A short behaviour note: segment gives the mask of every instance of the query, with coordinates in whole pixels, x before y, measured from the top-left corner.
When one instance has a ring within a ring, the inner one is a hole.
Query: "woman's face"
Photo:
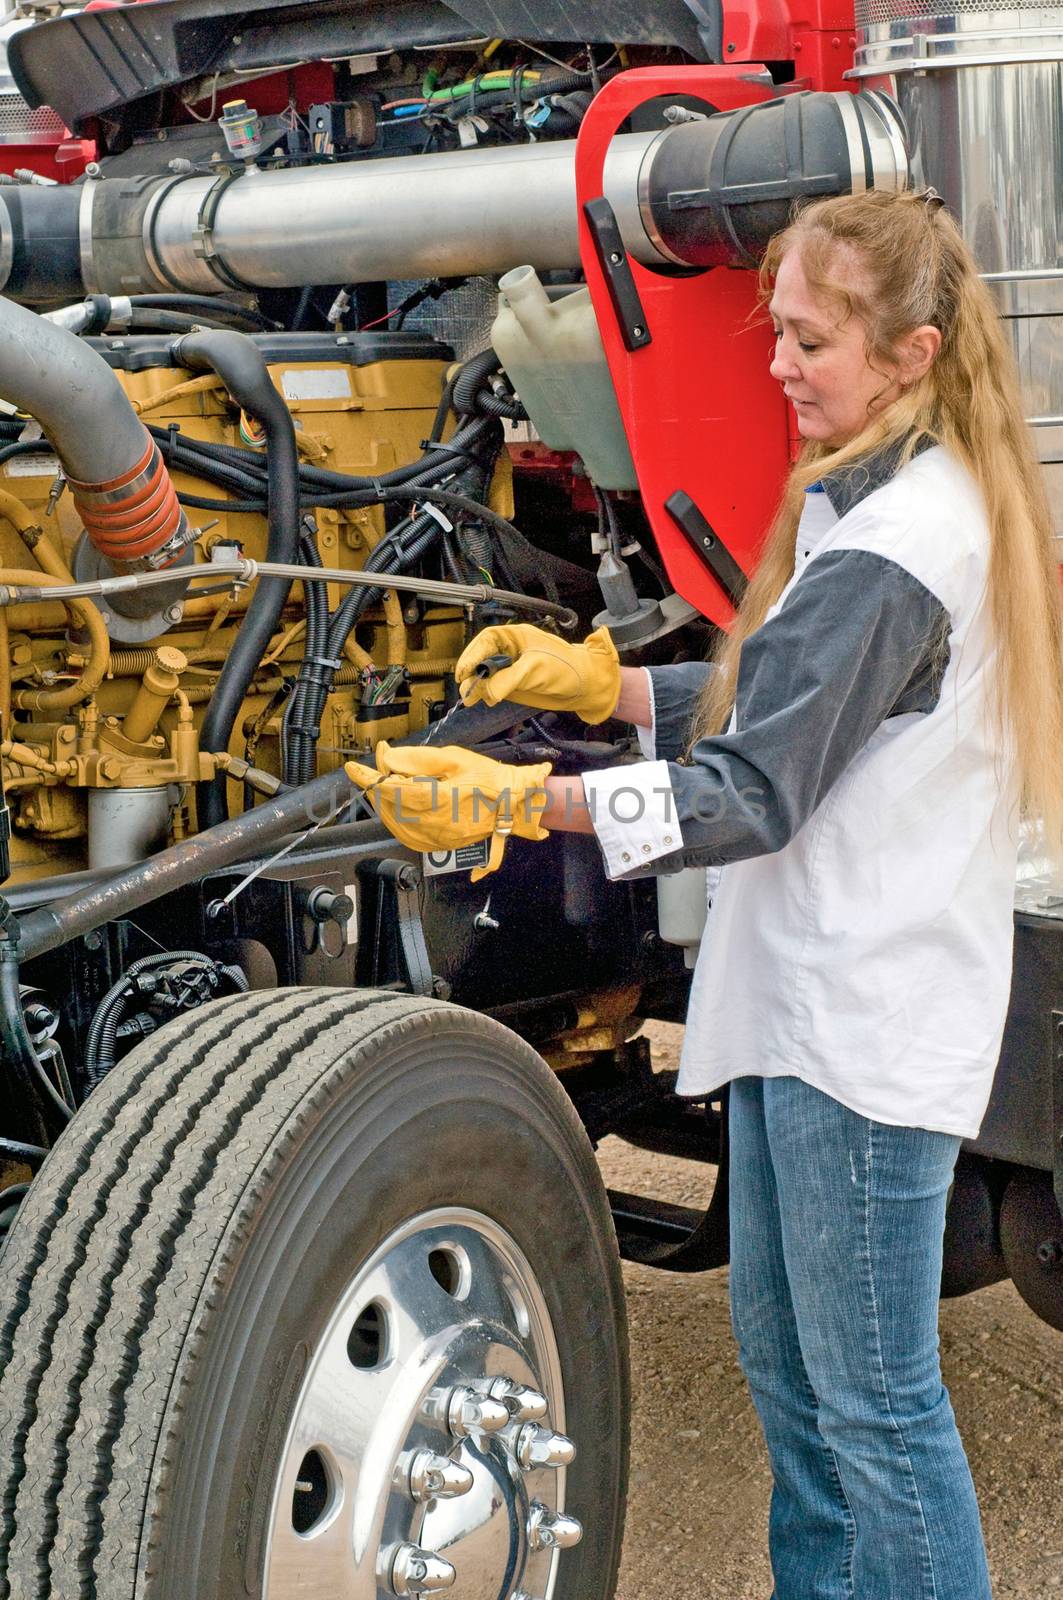
[[[777,340],[770,370],[793,405],[802,437],[836,447],[845,444],[865,427],[873,414],[897,398],[902,388],[899,376],[871,369],[865,351],[866,326],[853,314],[844,319],[841,308],[815,294],[805,276],[799,249],[791,247],[780,263],[769,308]]]

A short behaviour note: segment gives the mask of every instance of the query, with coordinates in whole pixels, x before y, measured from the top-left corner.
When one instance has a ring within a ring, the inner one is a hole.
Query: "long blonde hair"
[[[1063,606],[1045,486],[1024,417],[1015,362],[993,300],[954,221],[944,208],[915,193],[871,192],[813,202],[771,241],[760,272],[761,298],[766,301],[783,256],[795,247],[812,290],[864,324],[867,359],[889,385],[898,340],[918,327],[931,324],[942,332],[941,348],[925,376],[869,420],[865,429],[841,447],[807,442],[789,476],[760,561],[729,633],[722,636],[714,658],[721,670],[711,675],[695,714],[693,739],[725,729],[733,706],[742,644],[762,623],[793,573],[797,530],[806,487],[830,472],[858,462],[880,448],[895,448],[902,463],[925,442],[940,443],[962,461],[981,489],[991,534],[987,594],[998,659],[990,712],[1009,733],[1017,754],[1024,809],[1044,819],[1046,843],[1063,858]],[[832,273],[840,246],[853,252],[862,270],[844,286]]]

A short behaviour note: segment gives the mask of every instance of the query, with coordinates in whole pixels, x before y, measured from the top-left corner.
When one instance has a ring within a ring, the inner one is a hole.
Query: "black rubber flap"
[[[460,0],[451,6],[438,0],[394,0],[380,7],[321,0],[179,0],[156,0],[150,5],[125,5],[58,18],[20,31],[8,43],[8,60],[19,90],[32,107],[50,105],[77,131],[88,117],[120,110],[147,95],[214,73],[273,66],[289,61],[389,52],[477,35],[574,43],[642,43],[677,47],[696,59],[714,58],[718,48],[721,0],[545,0],[533,7],[520,0]]]

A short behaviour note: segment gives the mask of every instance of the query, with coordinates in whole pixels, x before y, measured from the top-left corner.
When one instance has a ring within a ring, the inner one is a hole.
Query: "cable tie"
[[[343,665],[342,658],[328,658],[317,656],[305,656],[304,661],[316,665],[337,670]]]
[[[420,447],[423,451],[450,455],[466,461],[473,461],[477,459],[470,448],[454,444],[450,441],[446,442],[426,440],[421,440]]]
[[[437,506],[427,500],[422,503],[421,509],[436,521],[444,532],[453,532],[455,526]]]

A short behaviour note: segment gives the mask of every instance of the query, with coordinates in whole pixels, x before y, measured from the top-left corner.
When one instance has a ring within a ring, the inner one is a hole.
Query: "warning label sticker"
[[[484,840],[452,850],[428,852],[423,855],[425,875],[438,875],[460,871],[471,871],[487,864],[488,848],[488,841]]]
[[[61,470],[61,464],[55,455],[30,453],[21,457],[13,457],[3,464],[4,475],[14,477],[56,477]]]

